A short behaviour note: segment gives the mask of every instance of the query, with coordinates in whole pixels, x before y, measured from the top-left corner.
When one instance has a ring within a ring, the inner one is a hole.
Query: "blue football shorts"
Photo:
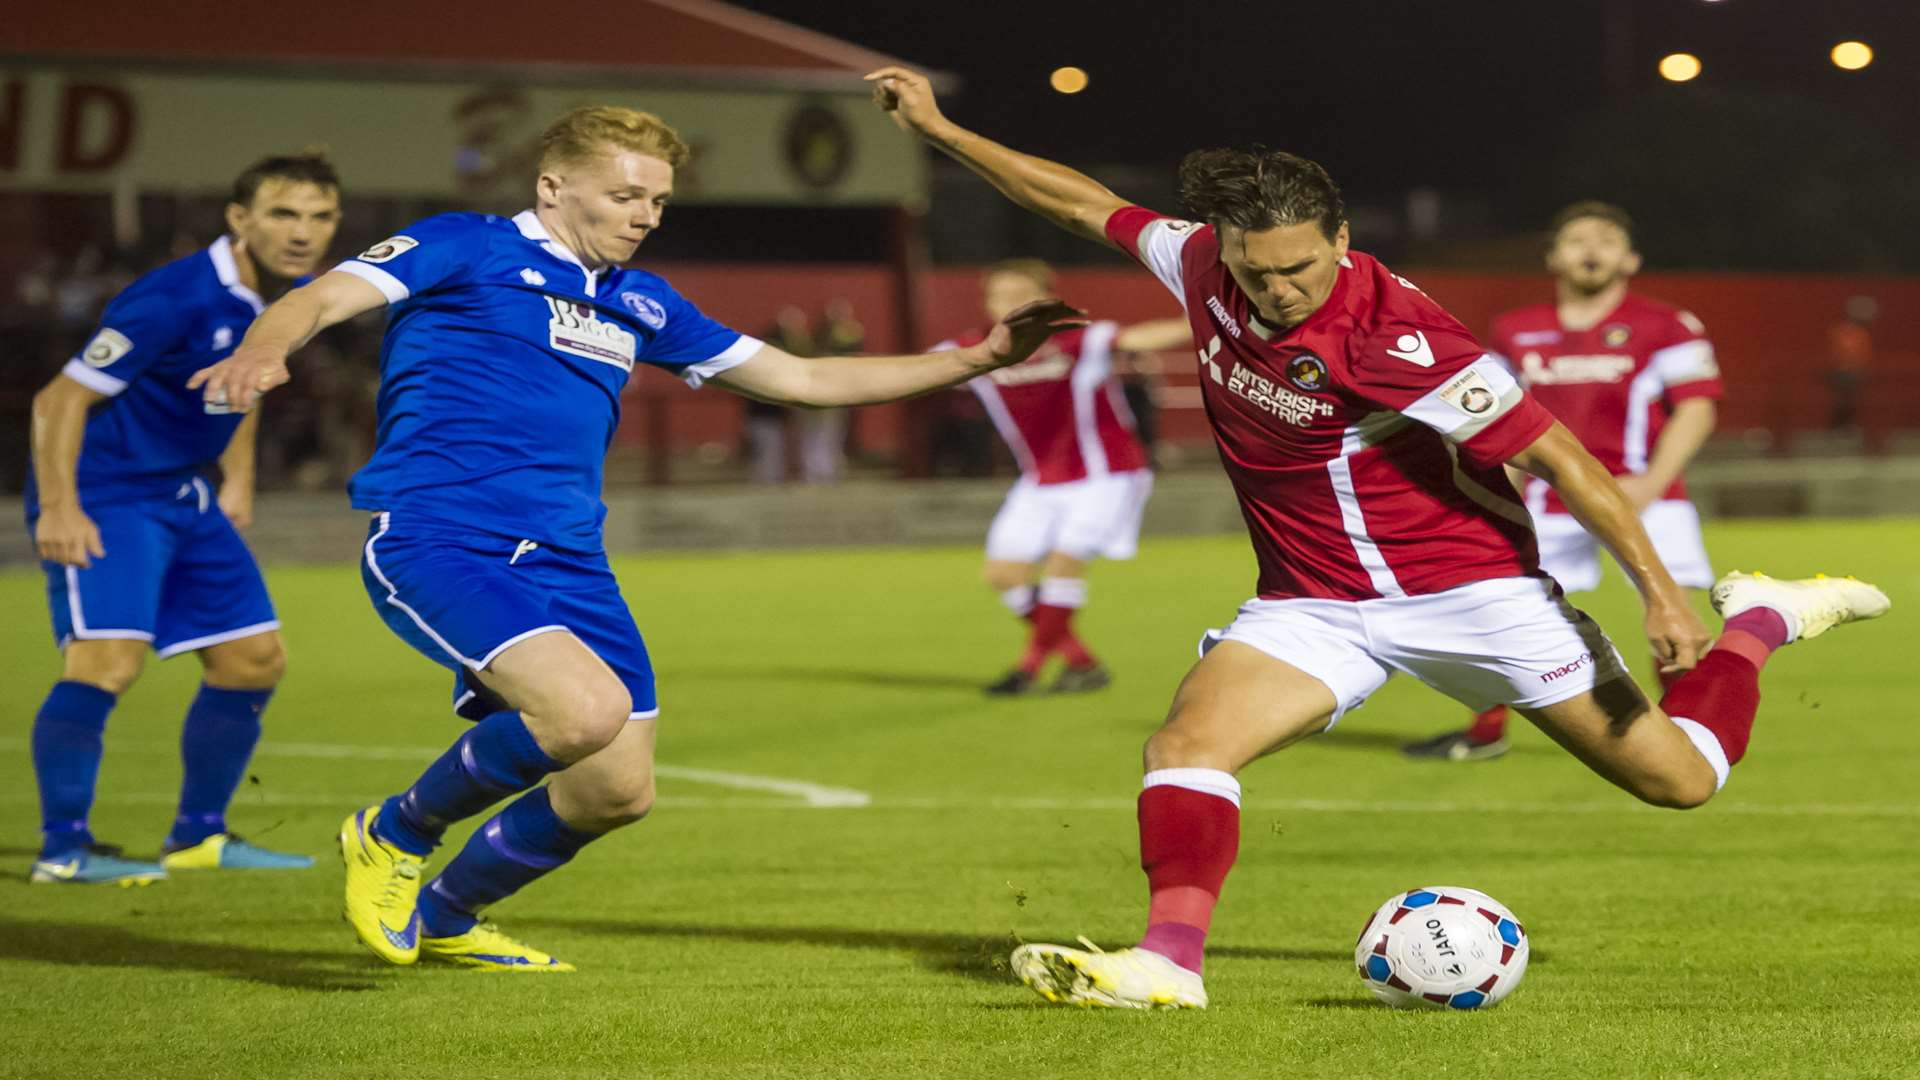
[[[196,479],[171,496],[84,507],[100,532],[105,554],[84,568],[43,561],[54,635],[61,648],[74,640],[127,639],[148,641],[161,658],[275,630],[279,625],[260,570],[245,542],[218,506],[206,482]]]
[[[507,707],[472,676],[510,646],[543,633],[568,631],[607,664],[626,686],[633,702],[632,720],[658,716],[655,680],[648,651],[603,553],[570,552],[403,513],[381,512],[373,517],[362,560],[362,578],[374,607],[392,631],[422,654],[455,672],[454,707],[461,716],[474,721]]]

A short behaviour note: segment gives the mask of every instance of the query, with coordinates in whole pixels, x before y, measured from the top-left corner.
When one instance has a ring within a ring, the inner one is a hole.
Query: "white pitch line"
[[[742,790],[766,792],[797,798],[808,807],[864,807],[872,801],[869,792],[814,783],[796,779],[663,764],[653,766],[656,777]],[[445,751],[445,747],[405,747],[293,742],[263,742],[255,749],[255,756],[342,760],[392,760],[426,763]],[[115,741],[110,748],[150,752],[177,753],[175,745],[149,740]],[[7,749],[26,748],[26,740],[0,739],[0,746]],[[686,800],[673,799],[675,805],[693,805]]]
[[[734,809],[867,808],[885,810],[950,810],[1131,812],[1137,804],[1131,796],[1044,797],[1000,796],[875,797],[866,792],[777,777],[657,764],[655,773],[664,778],[791,797],[778,799],[724,799],[666,796],[660,809]],[[1249,813],[1602,815],[1671,813],[1635,802],[1623,795],[1615,800],[1561,803],[1292,799],[1248,798],[1245,809]],[[1752,803],[1712,803],[1700,813],[1761,817],[1920,818],[1920,804]],[[258,755],[318,759],[400,760],[421,763],[443,752],[443,748],[273,742],[260,744]],[[242,792],[235,801],[289,805],[353,805],[367,802],[373,795]],[[172,803],[176,793],[106,793],[101,802]],[[176,746],[158,741],[126,740],[115,742],[110,749],[176,753]],[[37,801],[30,792],[0,793],[0,804],[32,804]],[[0,750],[26,749],[27,740],[0,738]]]

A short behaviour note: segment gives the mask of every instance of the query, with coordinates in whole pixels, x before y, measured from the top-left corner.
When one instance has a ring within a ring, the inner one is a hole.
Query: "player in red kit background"
[[[1279,151],[1202,150],[1180,164],[1180,196],[1195,220],[1176,220],[1127,203],[1085,175],[993,143],[943,117],[923,76],[891,66],[872,73],[876,102],[900,124],[979,174],[1021,207],[1137,259],[1183,303],[1198,347],[1203,402],[1260,564],[1257,594],[1225,629],[1209,632],[1160,729],[1147,740],[1138,813],[1141,859],[1151,893],[1145,934],[1136,946],[1109,952],[1036,944],[1014,950],[1012,970],[1048,1001],[1121,1008],[1205,1008],[1204,947],[1216,903],[1238,852],[1241,786],[1236,773],[1257,758],[1331,726],[1397,672],[1409,673],[1475,709],[1511,704],[1598,774],[1650,804],[1685,809],[1708,801],[1744,753],[1758,707],[1760,669],[1776,647],[1888,609],[1884,593],[1849,578],[1781,582],[1755,575],[1729,574],[1713,591],[1725,624],[1716,645],[1655,553],[1633,503],[1603,466],[1458,323],[1416,287],[1350,246],[1340,190],[1317,164]],[[1688,671],[1656,705],[1641,692],[1605,635],[1539,571],[1531,521],[1503,469],[1508,464],[1544,480],[1629,572],[1645,603],[1645,632],[1662,663]]]
[[[1085,692],[1109,686],[1111,675],[1075,633],[1071,621],[1087,599],[1086,568],[1094,558],[1129,559],[1135,554],[1142,514],[1152,486],[1152,471],[1116,374],[1117,355],[1173,348],[1189,341],[1186,320],[1168,318],[1124,327],[1101,320],[1054,337],[1027,361],[968,382],[1019,464],[1021,474],[988,530],[983,578],[1011,612],[1030,626],[1028,642],[1016,666],[985,689],[996,696],[1029,693],[1050,656],[1060,655],[1064,666],[1048,689],[1053,692]],[[993,266],[983,278],[983,306],[988,329],[1007,312],[1054,294],[1051,268],[1037,259],[1015,259]],[[976,343],[987,331],[976,328],[938,348]]]
[[[1550,227],[1546,265],[1556,280],[1556,301],[1507,312],[1493,320],[1492,349],[1505,356],[1530,394],[1558,418],[1611,473],[1635,506],[1659,556],[1678,584],[1687,589],[1709,589],[1715,580],[1702,538],[1698,512],[1687,498],[1682,474],[1713,429],[1722,386],[1714,351],[1699,320],[1690,313],[1628,290],[1629,279],[1641,266],[1627,212],[1604,202],[1584,201],[1561,210]],[[1525,483],[1525,497],[1535,525],[1542,566],[1569,594],[1597,589],[1601,576],[1596,542],[1548,485],[1536,479]],[[1507,707],[1499,704],[1476,715],[1471,726],[1405,746],[1408,755],[1458,761],[1488,759],[1506,752]],[[1656,661],[1654,671],[1664,688],[1681,673]]]

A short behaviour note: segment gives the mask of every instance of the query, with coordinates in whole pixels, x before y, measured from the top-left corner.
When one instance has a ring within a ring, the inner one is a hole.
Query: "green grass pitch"
[[[381,966],[341,924],[332,834],[343,814],[400,786],[461,728],[446,709],[448,678],[376,622],[352,566],[278,569],[271,575],[293,662],[232,822],[261,842],[322,856],[308,873],[180,876],[142,891],[26,886],[38,823],[25,740],[40,697],[57,672],[37,573],[0,575],[0,680],[7,688],[1,746],[0,1076],[248,1077],[1562,1076],[1771,1077],[1917,1075],[1920,1026],[1913,924],[1920,894],[1920,748],[1912,620],[1920,615],[1920,522],[1716,524],[1708,537],[1720,565],[1797,575],[1830,569],[1880,581],[1895,598],[1894,616],[1783,652],[1770,667],[1752,753],[1712,805],[1686,814],[1642,809],[1527,729],[1505,760],[1458,766],[1404,761],[1395,744],[1463,718],[1458,705],[1402,679],[1332,732],[1249,768],[1242,856],[1215,923],[1205,1014],[1098,1014],[1046,1007],[1004,972],[1016,939],[1131,943],[1145,913],[1132,812],[1141,739],[1155,726],[1203,628],[1224,623],[1252,584],[1251,556],[1241,538],[1153,541],[1135,563],[1097,566],[1083,632],[1118,673],[1111,691],[1073,699],[988,702],[974,688],[1012,658],[1019,635],[975,578],[976,552],[948,549],[629,557],[618,562],[628,599],[651,641],[663,691],[661,804],[653,815],[492,912],[505,928],[580,964],[574,976],[520,977]],[[1515,909],[1534,935],[1533,967],[1511,1000],[1481,1014],[1398,1014],[1370,1002],[1349,953],[1363,917],[1394,891],[1426,883],[1482,887]],[[154,665],[112,716],[95,831],[140,853],[154,850],[169,819],[179,770],[172,743],[198,668],[182,659]],[[1640,665],[1637,606],[1617,575],[1584,602]],[[738,776],[783,778],[813,787],[740,788]]]

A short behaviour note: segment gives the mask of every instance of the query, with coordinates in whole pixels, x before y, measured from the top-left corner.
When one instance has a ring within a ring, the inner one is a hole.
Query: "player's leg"
[[[62,645],[62,672],[36,713],[31,738],[31,756],[41,799],[43,845],[29,876],[32,882],[142,884],[165,877],[159,864],[120,858],[116,848],[97,843],[88,825],[104,748],[105,724],[118,699],[137,680],[152,642],[160,579],[168,552],[164,532],[145,519],[152,506],[100,506],[92,512],[108,554],[85,568],[44,563],[55,638]]]
[[[278,852],[253,845],[228,832],[226,813],[261,735],[263,716],[287,666],[277,619],[261,573],[246,544],[211,499],[180,524],[182,540],[163,584],[155,643],[156,653],[163,659],[193,651],[202,665],[202,683],[186,714],[180,737],[183,779],[175,820],[164,842],[162,862],[170,871],[196,869],[300,869],[313,865],[311,856]]]
[[[1085,571],[1094,558],[1131,559],[1136,552],[1141,521],[1152,484],[1152,473],[1143,471],[1091,479],[1074,487],[1079,489],[1068,497],[1054,545],[1043,566],[1035,615],[1036,629],[1041,628],[1066,665],[1050,688],[1054,692],[1081,692],[1101,689],[1111,684],[1111,675],[1076,634],[1072,623],[1089,598]]]
[[[1150,900],[1146,932],[1137,947],[1115,952],[1097,952],[1052,945],[1024,945],[1013,954],[1015,973],[1048,1000],[1107,1007],[1205,1007],[1207,998],[1201,978],[1205,942],[1216,903],[1238,851],[1241,789],[1235,774],[1250,761],[1328,727],[1385,682],[1389,672],[1367,654],[1355,605],[1316,601],[1251,604],[1189,673],[1177,691],[1165,723],[1148,741],[1144,753],[1145,774],[1138,809],[1142,866],[1148,877]]]
[[[1597,543],[1569,513],[1544,513],[1544,494],[1534,509],[1535,534],[1541,568],[1558,582],[1564,593],[1573,594],[1597,589],[1601,576]],[[1412,757],[1452,761],[1487,760],[1504,755],[1511,746],[1507,738],[1508,706],[1496,703],[1474,713],[1469,726],[1405,745],[1402,750]]]
[[[1052,650],[1046,647],[1034,618],[1037,605],[1036,573],[1048,549],[1054,526],[1052,504],[1041,487],[1023,480],[1013,485],[988,530],[982,580],[996,592],[1004,606],[1027,625],[1027,641],[1017,662],[1003,675],[983,689],[994,696],[1013,696],[1029,692]]]
[[[1611,678],[1568,700],[1522,707],[1524,713],[1601,775],[1650,804],[1676,808],[1699,806],[1717,792],[1746,751],[1760,700],[1759,675],[1773,652],[1788,643],[1816,636],[1839,624],[1883,615],[1890,605],[1881,590],[1849,579],[1816,579],[1788,582],[1735,573],[1726,576],[1715,588],[1712,601],[1726,619],[1720,637],[1694,668],[1678,678],[1654,706],[1629,678]]]
[[[573,578],[556,598],[555,611],[619,677],[633,705],[628,721],[610,744],[553,776],[548,784],[527,793],[481,825],[464,848],[421,893],[422,957],[499,970],[573,970],[546,953],[509,938],[495,926],[479,922],[479,913],[568,862],[588,843],[618,827],[641,820],[652,806],[654,734],[658,709],[651,662],[639,632],[604,561],[570,567]]]

